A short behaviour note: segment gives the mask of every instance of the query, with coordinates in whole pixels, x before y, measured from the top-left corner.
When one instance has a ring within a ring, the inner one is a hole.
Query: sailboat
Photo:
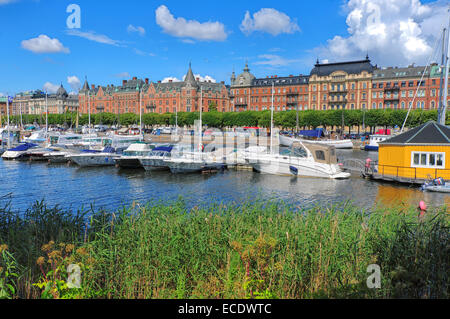
[[[198,134],[199,138],[198,148],[196,149],[192,146],[188,151],[180,146],[171,152],[171,157],[164,161],[173,174],[184,173],[190,173],[201,172],[207,170],[217,170],[223,168],[225,164],[215,161],[212,152],[216,151],[215,145],[210,144],[205,148],[203,144],[203,129],[202,120],[203,98],[203,88],[201,87],[200,107],[199,128]]]
[[[270,152],[249,152],[246,159],[247,163],[253,167],[253,169],[261,173],[279,175],[314,177],[337,179],[348,179],[351,173],[343,172],[337,161],[335,146],[313,144],[300,141],[295,141],[289,149],[284,151],[280,154],[275,154],[273,148],[273,133],[274,91],[274,83],[272,86],[271,130],[270,135]]]

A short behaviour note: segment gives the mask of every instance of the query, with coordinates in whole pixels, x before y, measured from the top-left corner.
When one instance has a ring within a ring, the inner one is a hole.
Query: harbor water
[[[408,204],[416,205],[422,199],[431,207],[450,205],[450,195],[446,194],[423,192],[416,186],[382,183],[362,179],[357,173],[348,180],[333,180],[310,178],[300,178],[259,174],[251,171],[226,170],[222,173],[204,175],[200,174],[174,175],[169,172],[147,172],[142,169],[132,170],[124,170],[113,167],[107,168],[80,168],[74,165],[49,165],[45,163],[11,162],[0,160],[0,199],[2,206],[10,202],[13,209],[23,211],[37,201],[45,200],[47,206],[56,206],[74,211],[84,208],[86,211],[92,204],[96,210],[102,208],[115,210],[122,206],[137,204],[144,205],[149,202],[168,202],[183,198],[187,205],[192,207],[222,203],[227,204],[240,203],[249,199],[265,199],[280,200],[304,208],[318,205],[325,206],[349,201],[363,208],[370,208],[375,205]],[[369,157],[376,161],[379,153],[354,150],[338,150],[339,161],[349,158],[364,160]]]

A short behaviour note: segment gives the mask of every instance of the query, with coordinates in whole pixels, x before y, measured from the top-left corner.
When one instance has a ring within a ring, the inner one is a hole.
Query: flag
[[[6,97],[8,98],[8,103],[13,103],[13,101],[14,97],[10,96]]]

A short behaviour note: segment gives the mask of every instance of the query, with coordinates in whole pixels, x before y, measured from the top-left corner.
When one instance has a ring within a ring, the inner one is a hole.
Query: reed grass
[[[446,206],[430,211],[423,221],[417,219],[417,210],[412,207],[379,208],[367,211],[347,203],[327,208],[321,207],[303,210],[278,202],[256,201],[238,205],[217,205],[190,209],[180,200],[172,203],[155,203],[144,206],[135,206],[112,213],[103,211],[75,214],[45,207],[43,203],[34,206],[21,217],[7,209],[0,212],[0,244],[5,243],[18,262],[22,275],[18,280],[18,298],[34,298],[40,295],[31,284],[39,278],[35,260],[42,254],[41,247],[49,241],[72,244],[84,250],[74,258],[84,266],[79,298],[290,298],[449,298],[448,276],[450,249],[449,218]],[[367,289],[367,268],[371,263],[380,265],[382,273],[382,289]]]

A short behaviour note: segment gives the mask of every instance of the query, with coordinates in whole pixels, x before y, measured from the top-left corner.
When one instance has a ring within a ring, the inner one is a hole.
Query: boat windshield
[[[308,154],[304,147],[300,146],[295,146],[294,144],[291,148],[284,150],[280,153],[281,155],[285,156],[289,156],[302,158],[306,158],[308,155]]]

